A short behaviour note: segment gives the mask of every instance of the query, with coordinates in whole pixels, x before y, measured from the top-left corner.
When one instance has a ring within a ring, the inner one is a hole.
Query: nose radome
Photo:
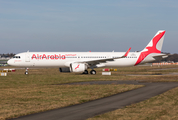
[[[7,61],[8,66],[9,65],[12,65],[12,60],[11,59]]]

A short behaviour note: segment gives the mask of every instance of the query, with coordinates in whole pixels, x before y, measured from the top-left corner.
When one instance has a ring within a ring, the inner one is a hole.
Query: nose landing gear
[[[26,68],[25,75],[26,75],[30,74],[28,72],[28,68]]]

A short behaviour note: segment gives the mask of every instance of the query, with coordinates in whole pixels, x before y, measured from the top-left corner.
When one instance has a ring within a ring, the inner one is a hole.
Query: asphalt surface
[[[14,119],[15,120],[84,120],[91,117],[107,112],[112,111],[117,109],[122,108],[133,103],[135,103],[148,99],[152,97],[160,94],[169,90],[173,88],[178,87],[178,83],[169,82],[169,83],[163,82],[165,83],[145,83],[137,81],[97,81],[93,82],[90,82],[74,83],[71,84],[130,84],[141,85],[145,85],[145,87],[140,88],[122,93],[118,94],[108,97],[96,100],[81,104],[71,106],[57,109],[35,114],[29,115]]]

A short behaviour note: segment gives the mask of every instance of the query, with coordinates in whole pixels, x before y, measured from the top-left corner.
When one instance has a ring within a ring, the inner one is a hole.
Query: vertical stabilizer
[[[158,31],[151,41],[149,43],[141,52],[148,51],[151,53],[160,53],[162,48],[163,42],[164,40],[165,30],[162,30]]]
[[[136,65],[142,62],[149,54],[154,53],[161,53],[161,51],[164,39],[165,31],[166,30],[159,30],[153,38],[146,47],[142,50],[138,59],[135,65]]]

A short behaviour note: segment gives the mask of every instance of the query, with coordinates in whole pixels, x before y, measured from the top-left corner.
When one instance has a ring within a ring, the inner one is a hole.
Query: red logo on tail
[[[161,51],[156,48],[156,46],[159,41],[162,37],[164,35],[165,31],[155,36],[152,41],[153,45],[154,46],[149,47],[151,46],[145,48],[149,51],[147,51],[141,52],[141,53],[135,65],[137,65],[142,61],[146,58],[144,57],[146,57],[151,53],[161,53]]]

